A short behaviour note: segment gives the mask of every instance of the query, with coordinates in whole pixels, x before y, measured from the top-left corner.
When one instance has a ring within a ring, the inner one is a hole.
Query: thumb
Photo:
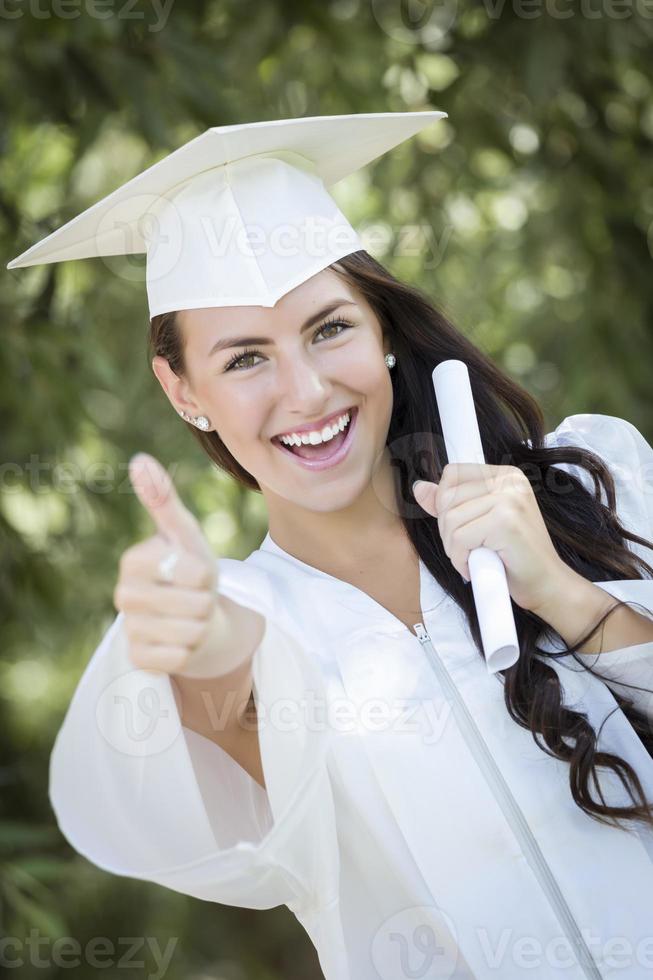
[[[421,480],[417,480],[412,485],[413,496],[420,507],[432,516],[437,517],[436,495],[439,484],[432,482]]]
[[[129,474],[131,482],[139,499],[154,521],[158,530],[165,539],[196,555],[214,560],[213,554],[196,518],[180,499],[170,475],[156,458],[146,453],[138,453],[129,460]]]

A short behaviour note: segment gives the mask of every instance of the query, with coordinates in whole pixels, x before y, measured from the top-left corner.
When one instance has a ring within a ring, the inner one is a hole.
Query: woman
[[[641,479],[653,452],[630,422],[603,415],[574,415],[546,436],[537,404],[454,328],[421,292],[398,281],[364,251],[355,248],[283,293],[274,306],[226,304],[154,312],[151,322],[152,367],[166,394],[215,464],[265,497],[270,528],[260,548],[243,561],[214,559],[195,519],[180,502],[164,470],[148,456],[132,460],[132,481],[158,527],[155,536],[124,553],[114,597],[119,613],[94,654],[77,689],[53,751],[50,794],[60,827],[74,846],[100,867],[209,900],[259,909],[286,903],[315,943],[325,977],[587,978],[641,976],[651,956],[650,898],[653,888],[653,776],[650,689],[653,662],[652,499]],[[520,642],[519,660],[494,676],[486,669],[468,576],[468,551],[485,543],[504,560]],[[430,371],[448,357],[468,365],[487,463],[482,467],[446,467]],[[298,449],[299,433],[315,425],[311,448]]]

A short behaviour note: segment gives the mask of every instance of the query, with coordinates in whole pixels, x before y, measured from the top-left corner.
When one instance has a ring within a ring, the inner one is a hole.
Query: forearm
[[[248,662],[262,641],[265,629],[265,616],[224,596],[220,595],[206,634],[193,652],[183,673],[186,678],[212,678],[218,682]]]
[[[617,605],[617,599],[570,568],[561,575],[545,605],[533,611],[557,632],[568,646],[572,646],[595,625],[608,610]],[[653,641],[653,620],[625,605],[614,609],[594,635],[578,649],[579,653],[594,654]]]
[[[222,596],[220,609],[225,614],[216,635],[220,669],[227,665],[232,669],[217,676],[197,677],[171,676],[172,687],[183,726],[215,743],[265,789],[265,785],[258,733],[258,722],[255,704],[251,703],[253,655],[263,639],[265,617]]]
[[[173,680],[183,706],[183,723],[203,735],[208,727],[232,728],[241,723],[248,713],[248,702],[252,688],[252,666],[254,653],[262,641],[265,628],[265,618],[260,614],[221,595],[219,609],[221,614],[205,654],[194,663],[192,675],[174,675]]]

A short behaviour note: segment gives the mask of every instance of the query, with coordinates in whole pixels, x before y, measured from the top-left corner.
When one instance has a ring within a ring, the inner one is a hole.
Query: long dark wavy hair
[[[411,490],[414,479],[438,481],[445,463],[444,442],[431,379],[433,367],[448,358],[463,360],[468,367],[486,463],[519,467],[529,479],[555,549],[566,564],[590,581],[653,577],[651,565],[627,548],[626,539],[653,549],[653,543],[625,530],[617,517],[614,479],[599,455],[576,447],[544,447],[545,425],[542,409],[528,392],[499,370],[495,363],[463,336],[420,290],[398,280],[366,252],[358,250],[328,267],[361,293],[377,317],[398,361],[392,376],[394,405],[386,443],[394,466],[398,511],[416,551],[442,588],[459,604],[466,616],[479,654],[483,657],[482,642],[471,587],[465,584],[445,552],[436,522],[428,515],[414,518],[415,505]],[[631,605],[617,600],[574,646],[566,647],[558,633],[536,615],[512,603],[520,647],[518,662],[502,671],[505,704],[511,719],[531,733],[538,746],[549,755],[569,763],[569,781],[572,798],[582,810],[603,824],[616,825],[619,818],[653,826],[653,803],[647,800],[637,773],[625,759],[597,748],[599,737],[584,714],[564,706],[562,685],[554,668],[540,659],[574,654],[575,661],[600,678],[601,674],[575,652],[589,640],[618,606]],[[183,347],[174,312],[155,316],[151,322],[149,344],[151,356],[162,355],[179,377],[184,375]],[[230,454],[215,431],[204,432],[186,423],[212,461],[249,489],[261,492],[257,481]],[[618,807],[605,804],[596,767],[608,767],[621,781],[634,805]],[[653,758],[653,733],[627,697],[614,692],[616,702]],[[594,493],[589,492],[575,476],[557,469],[548,477],[550,466],[563,463],[584,467],[594,479]],[[551,654],[536,646],[541,633],[565,649]],[[600,802],[591,797],[590,784],[597,786]],[[607,505],[601,503],[600,485],[606,489]]]

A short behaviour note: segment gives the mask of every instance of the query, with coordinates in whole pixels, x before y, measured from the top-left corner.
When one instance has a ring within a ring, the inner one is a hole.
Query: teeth
[[[350,420],[350,413],[346,413],[338,419],[336,423],[329,426],[325,426],[322,430],[314,430],[300,434],[296,433],[287,434],[279,437],[279,441],[288,446],[306,444],[316,445],[330,440],[347,426]]]

